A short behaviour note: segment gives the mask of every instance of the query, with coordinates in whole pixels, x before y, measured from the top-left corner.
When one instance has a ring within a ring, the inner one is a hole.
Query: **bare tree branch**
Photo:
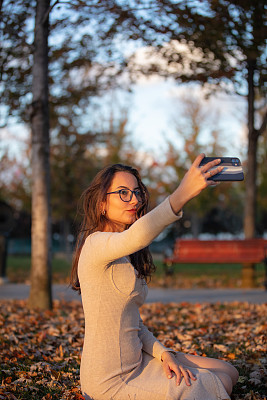
[[[50,13],[55,6],[59,3],[60,3],[60,0],[56,0],[55,3],[50,6],[47,11],[43,18],[42,23],[43,25],[47,20],[48,18]]]
[[[158,10],[161,8],[156,5],[152,6],[152,5],[148,7],[142,6],[130,8],[127,7],[127,11],[129,12],[140,11],[144,11],[148,10],[151,11],[151,9]],[[66,1],[64,1],[56,0],[54,4],[50,6],[45,15],[42,22],[43,23],[45,22],[53,8],[58,4],[66,4],[70,5],[70,2]],[[90,7],[95,9],[99,8],[103,8],[106,11],[110,11],[114,8],[112,7],[109,8],[104,5],[100,3],[97,4],[91,4],[89,5]],[[123,7],[116,4],[117,7],[123,10]],[[82,6],[88,5],[87,3],[83,4],[83,2],[80,2]],[[0,0],[0,1],[4,1],[2,0]]]

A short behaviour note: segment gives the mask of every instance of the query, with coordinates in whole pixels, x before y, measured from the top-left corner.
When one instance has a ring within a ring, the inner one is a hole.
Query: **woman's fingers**
[[[181,372],[181,373],[183,376],[185,380],[185,382],[187,386],[191,386],[190,379],[189,380],[189,375],[188,371],[185,367],[181,366],[179,367]],[[179,385],[181,381],[181,377],[178,381],[178,376],[177,379],[177,385]]]
[[[199,167],[200,164],[202,160],[205,156],[205,155],[206,154],[202,153],[198,155],[192,164],[192,166],[197,167],[195,168]]]
[[[191,386],[191,384],[190,379],[195,380],[196,380],[196,378],[194,374],[188,369],[184,366],[182,365],[178,365],[175,363],[172,365],[168,366],[169,372],[167,372],[167,377],[170,378],[172,377],[172,371],[175,373],[176,377],[176,384],[179,385],[180,385],[182,378],[183,377],[187,386]]]
[[[180,385],[182,377],[182,372],[180,368],[180,366],[175,363],[172,367],[173,372],[176,374],[176,384],[179,385]]]
[[[196,376],[191,372],[193,371],[188,370],[188,372],[190,379],[195,380],[193,381],[197,380]]]
[[[210,170],[212,168],[219,164],[220,164],[221,160],[222,159],[217,158],[219,159],[216,159],[207,163],[200,167],[201,171],[205,173],[206,172]]]
[[[219,163],[220,165],[221,159],[219,159],[219,158],[209,162],[203,166],[199,166],[202,160],[205,156],[205,154],[203,153],[198,156],[197,156],[190,169],[190,175],[197,177],[197,176],[201,176],[205,180],[205,184],[203,188],[207,186],[214,185],[216,185],[216,182],[212,181],[211,178],[222,171],[224,167],[222,166],[218,166]]]
[[[167,378],[171,379],[173,375],[172,376],[172,371],[167,363],[165,364],[164,362],[163,367],[164,371],[167,377]]]
[[[204,172],[204,175],[206,180],[211,178],[222,171],[224,168],[223,166],[219,166],[216,168],[214,168],[206,172]]]
[[[185,380],[185,382],[187,386],[191,386],[191,384],[190,379],[195,380],[193,381],[198,380],[197,379],[193,373],[188,369],[184,366],[180,366],[181,373]],[[178,382],[177,383],[178,385]]]
[[[200,164],[203,159],[206,156],[204,155],[206,154],[202,153],[198,155],[192,164],[193,167],[200,168],[200,169],[202,173],[206,173],[213,172],[213,170],[211,172],[210,169],[221,163],[221,159],[218,158],[207,163],[200,167]],[[218,172],[213,173],[210,176],[214,175],[220,171],[216,169],[213,169]],[[219,167],[222,168],[224,167]]]

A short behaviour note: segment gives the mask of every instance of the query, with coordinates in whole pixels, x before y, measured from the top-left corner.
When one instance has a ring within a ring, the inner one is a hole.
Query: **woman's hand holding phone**
[[[239,158],[235,157],[220,157],[221,161],[220,165],[224,167],[222,171],[218,174],[214,175],[211,179],[214,181],[218,182],[225,181],[223,182],[230,181],[228,182],[239,181],[243,181],[244,179],[243,169],[240,161]],[[205,165],[211,161],[217,159],[216,157],[204,157],[201,162],[199,166],[203,166]]]
[[[216,185],[216,182],[212,180],[212,177],[216,175],[222,171],[224,167],[217,165],[221,163],[221,158],[211,160],[204,165],[200,166],[201,162],[205,156],[204,154],[200,154],[195,160],[190,168],[185,175],[177,189],[170,195],[170,203],[172,208],[175,213],[178,213],[188,201],[197,196],[201,191],[207,187],[212,185]]]

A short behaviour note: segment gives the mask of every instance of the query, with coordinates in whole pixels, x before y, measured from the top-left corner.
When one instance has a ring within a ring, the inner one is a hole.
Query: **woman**
[[[83,195],[84,218],[78,240],[72,271],[72,287],[81,292],[85,318],[85,336],[81,364],[81,388],[85,399],[104,400],[194,400],[203,400],[228,399],[234,385],[239,377],[234,367],[224,361],[180,353],[164,347],[143,324],[139,314],[139,308],[144,302],[147,292],[146,281],[154,270],[153,262],[147,247],[156,236],[167,226],[182,217],[182,207],[205,188],[215,183],[207,179],[221,171],[222,167],[216,167],[220,160],[213,161],[200,168],[199,165],[204,155],[198,156],[176,190],[156,208],[147,213],[148,201],[148,193],[137,171],[133,168],[117,164],[106,168],[98,174]]]

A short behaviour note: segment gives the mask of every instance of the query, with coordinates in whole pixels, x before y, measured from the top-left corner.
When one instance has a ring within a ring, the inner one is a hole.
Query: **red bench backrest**
[[[175,243],[173,258],[173,261],[199,263],[204,262],[216,263],[233,262],[237,263],[254,262],[256,263],[264,260],[266,256],[267,246],[267,241],[263,239],[226,240],[210,240],[202,241],[194,239],[188,240],[182,239],[178,239]]]

